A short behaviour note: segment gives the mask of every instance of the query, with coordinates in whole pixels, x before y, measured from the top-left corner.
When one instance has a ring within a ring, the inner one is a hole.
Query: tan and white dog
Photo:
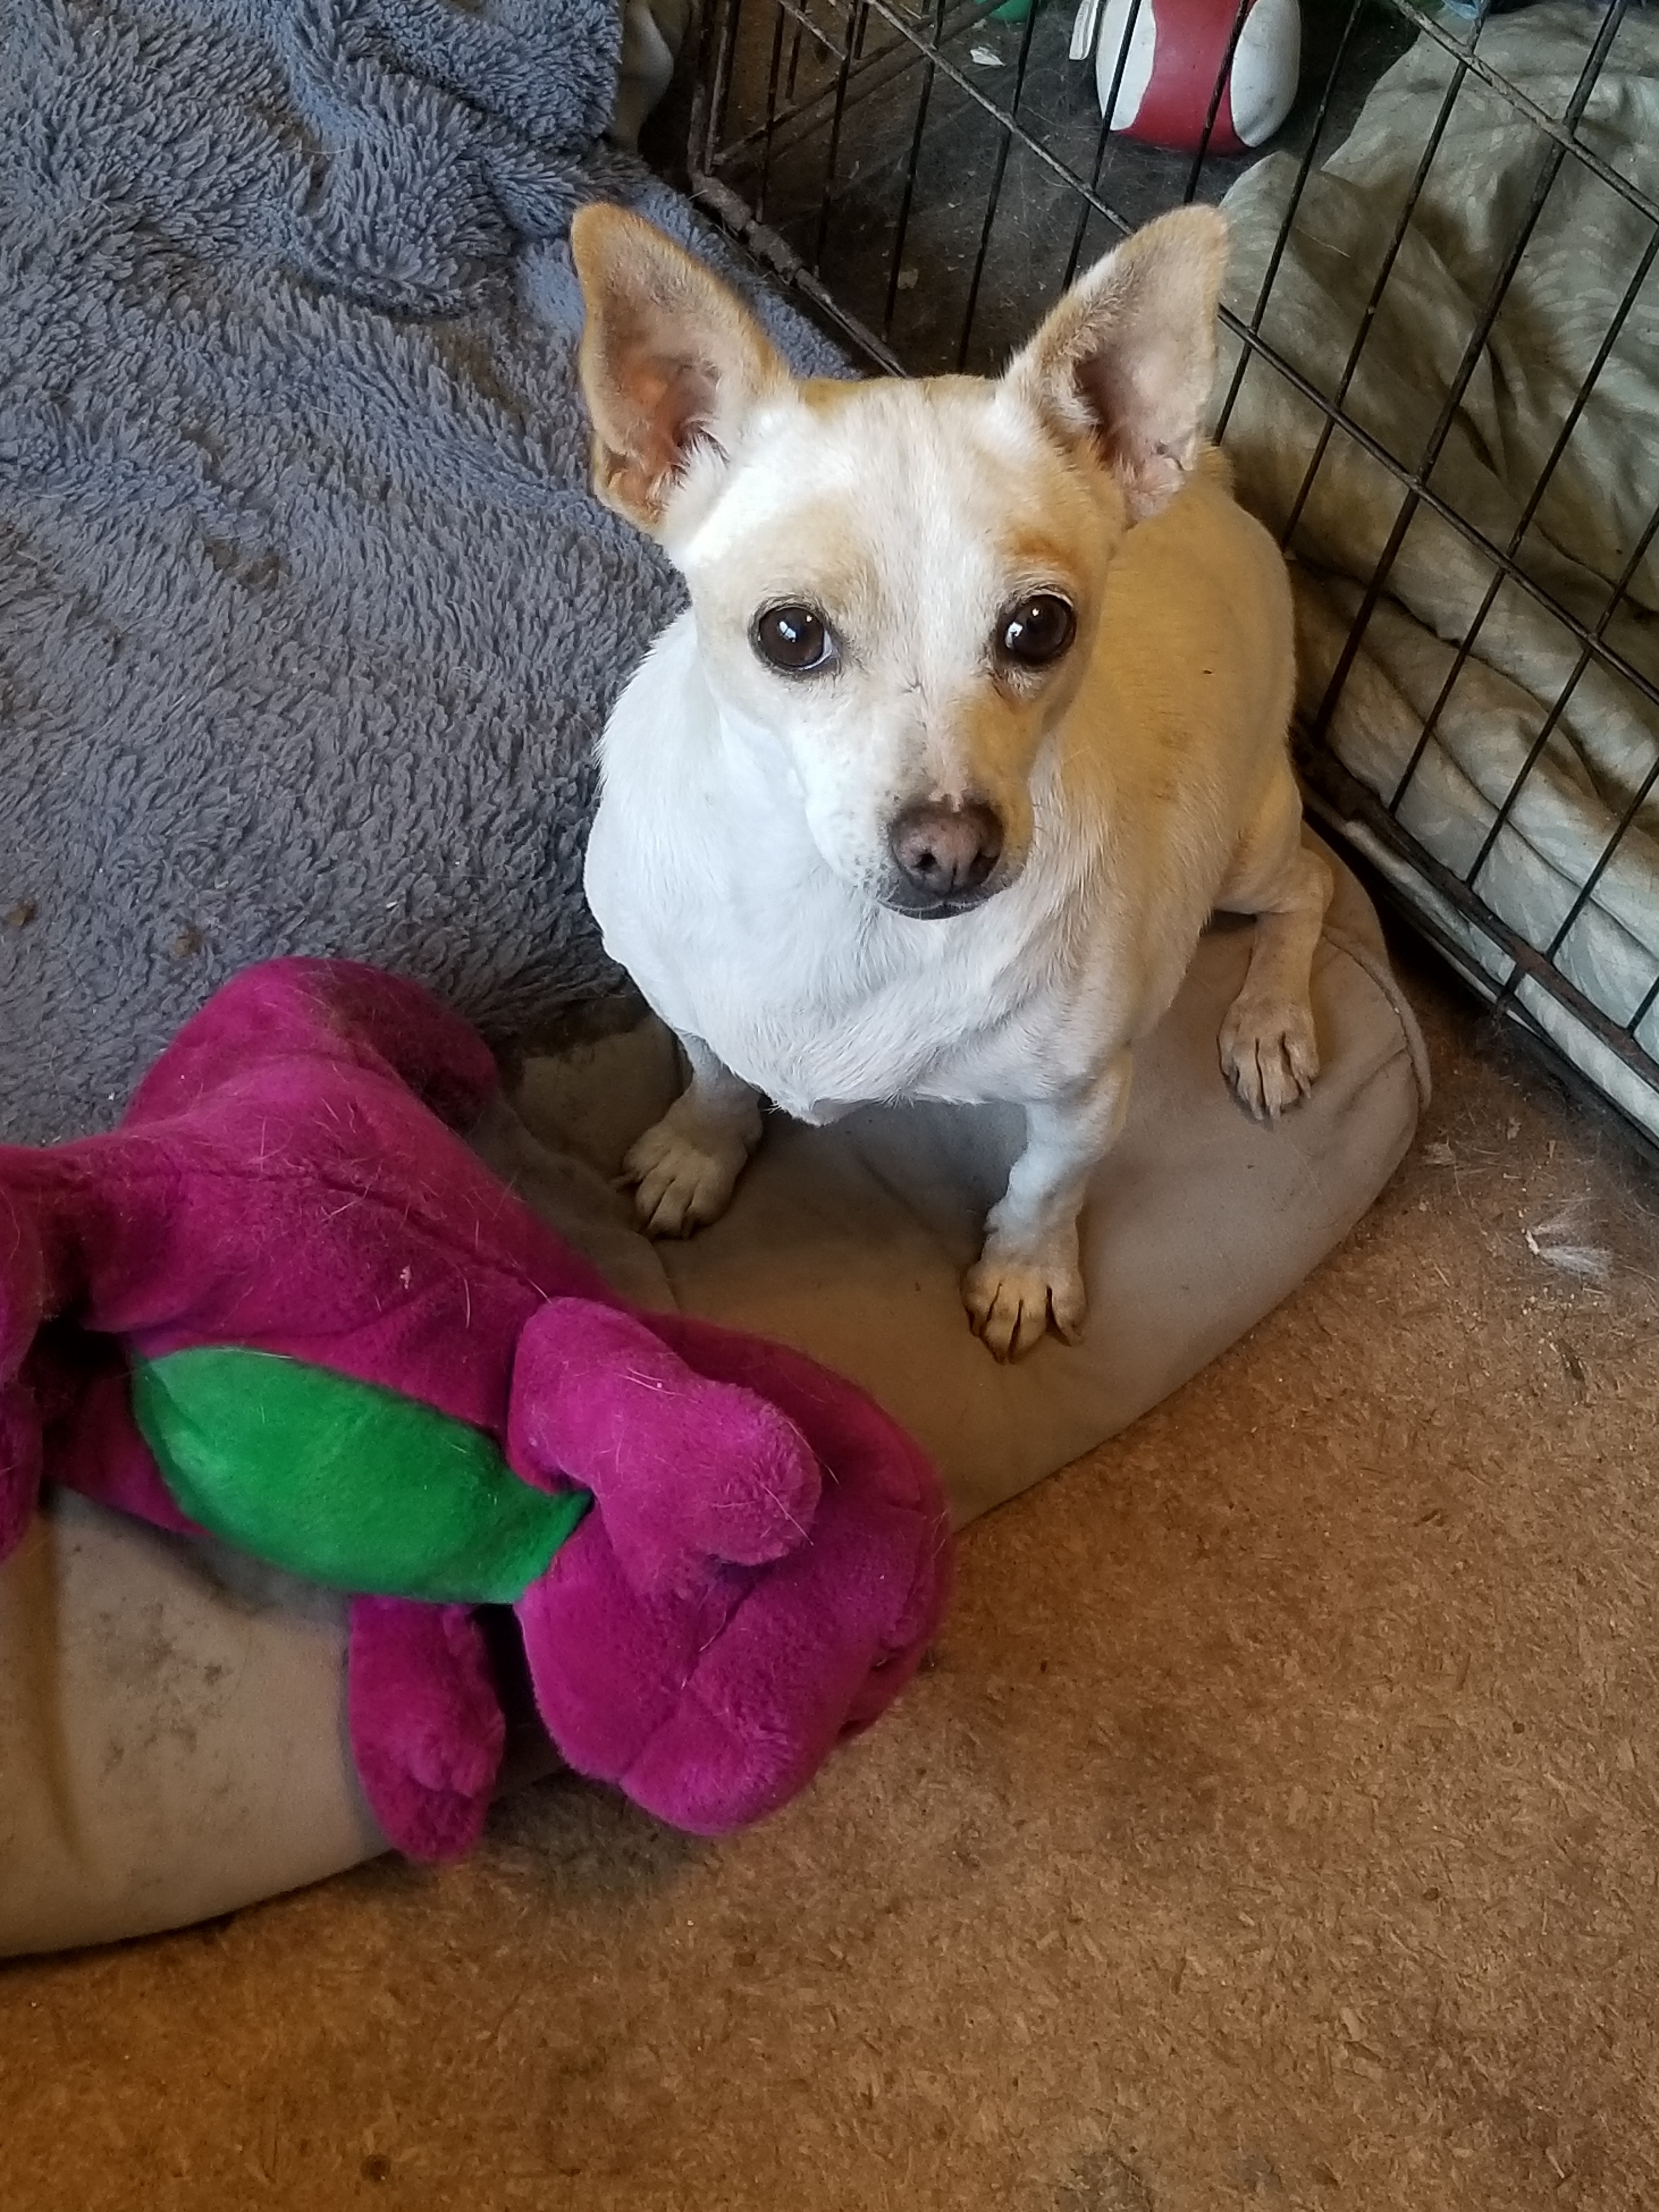
[[[1331,881],[1305,848],[1286,742],[1293,685],[1291,601],[1279,548],[1232,500],[1224,465],[1202,437],[1226,233],[1214,210],[1189,207],[1145,228],[1080,279],[1000,380],[796,381],[745,307],[702,265],[641,219],[603,205],[582,211],[572,235],[588,317],[580,359],[600,496],[660,543],[687,580],[691,605],[657,641],[610,717],[585,881],[607,946],[684,1046],[690,1085],[627,1158],[642,1223],[655,1234],[685,1233],[721,1213],[761,1130],[760,1099],[812,1121],[870,1101],[911,1097],[1022,1104],[1028,1135],[963,1290],[971,1323],[1000,1358],[1025,1352],[1053,1326],[1074,1340],[1085,1314],[1077,1220],[1088,1178],[1123,1123],[1133,1048],[1170,1007],[1213,909],[1258,917],[1248,975],[1219,1036],[1221,1066],[1249,1109],[1273,1116],[1306,1091],[1318,1069],[1309,975]]]

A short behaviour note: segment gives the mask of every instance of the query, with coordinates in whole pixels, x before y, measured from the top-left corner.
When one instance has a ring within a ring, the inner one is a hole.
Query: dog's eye
[[[787,605],[769,608],[757,617],[751,630],[751,641],[759,656],[780,672],[793,675],[816,673],[832,666],[837,657],[835,641],[823,617],[807,605]]]
[[[1021,668],[1045,668],[1059,659],[1069,647],[1076,633],[1076,617],[1070,603],[1055,593],[1042,592],[1023,600],[1004,613],[995,641],[998,658]]]

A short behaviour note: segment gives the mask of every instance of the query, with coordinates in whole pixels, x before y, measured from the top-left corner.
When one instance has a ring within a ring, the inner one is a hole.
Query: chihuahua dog
[[[963,1288],[970,1323],[1000,1359],[1025,1353],[1052,1327],[1075,1341],[1085,1313],[1077,1223],[1088,1179],[1123,1124],[1133,1048],[1170,1007],[1213,910],[1257,917],[1247,977],[1219,1034],[1220,1067],[1248,1109],[1271,1118],[1304,1096],[1318,1072],[1310,971],[1332,884],[1305,845],[1286,740],[1293,686],[1291,598],[1279,547],[1231,498],[1224,463],[1203,437],[1226,233],[1217,211],[1191,206],[1149,224],[1083,276],[999,379],[796,380],[745,306],[707,269],[648,223],[610,206],[588,206],[572,231],[587,319],[580,360],[599,496],[661,544],[687,580],[691,605],[656,641],[609,718],[585,884],[607,946],[684,1045],[690,1086],[627,1158],[641,1223],[655,1235],[684,1234],[720,1215],[762,1130],[760,1100],[816,1122],[866,1102],[915,1097],[1023,1105],[1027,1137]]]

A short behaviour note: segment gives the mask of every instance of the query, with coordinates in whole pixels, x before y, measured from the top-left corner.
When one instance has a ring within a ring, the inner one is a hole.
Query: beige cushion
[[[668,1102],[678,1084],[673,1043],[654,1024],[526,1071],[514,1115],[502,1108],[474,1138],[483,1153],[638,1301],[684,1307],[795,1344],[858,1379],[912,1428],[938,1457],[962,1522],[991,1508],[1113,1433],[1188,1377],[1291,1291],[1370,1205],[1408,1145],[1427,1079],[1416,1026],[1392,987],[1374,914],[1353,878],[1338,867],[1338,894],[1314,974],[1323,1072],[1310,1099],[1274,1128],[1253,1125],[1224,1090],[1214,1040],[1248,957],[1249,930],[1223,926],[1206,937],[1175,1009],[1139,1056],[1126,1134],[1096,1179],[1084,1227],[1091,1314],[1081,1346],[1048,1342],[1021,1366],[1000,1370],[969,1333],[956,1289],[1018,1137],[1017,1115],[930,1106],[866,1109],[825,1130],[775,1121],[726,1218],[684,1245],[650,1246],[608,1182],[630,1140]],[[185,1545],[57,1498],[0,1579],[0,1952],[55,1948],[178,1925],[313,1880],[383,1848],[356,1790],[343,1725],[343,1609],[337,1601],[208,1548]]]

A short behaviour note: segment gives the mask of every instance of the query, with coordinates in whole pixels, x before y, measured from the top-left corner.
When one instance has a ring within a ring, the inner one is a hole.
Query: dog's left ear
[[[1203,416],[1213,381],[1216,355],[1215,322],[1227,246],[1226,222],[1216,209],[1190,205],[1153,221],[1094,265],[1060,301],[1007,371],[1007,382],[1025,395],[1062,441],[1091,447],[1121,480],[1132,521],[1155,514],[1179,489],[1200,450]]]
[[[579,358],[579,375],[594,430],[594,486],[605,502],[649,532],[660,530],[674,489],[696,450],[703,446],[729,455],[746,416],[761,397],[789,383],[787,368],[748,308],[710,270],[653,225],[619,208],[599,204],[583,208],[574,219],[570,240],[587,317]]]

